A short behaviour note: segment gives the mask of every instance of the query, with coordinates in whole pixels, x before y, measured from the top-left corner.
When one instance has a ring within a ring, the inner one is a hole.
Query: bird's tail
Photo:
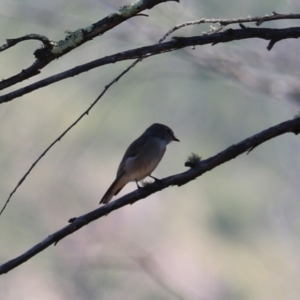
[[[128,182],[124,177],[122,173],[121,175],[116,178],[104,195],[101,200],[99,204],[105,204],[109,202],[112,198],[113,196],[118,194],[120,191]]]

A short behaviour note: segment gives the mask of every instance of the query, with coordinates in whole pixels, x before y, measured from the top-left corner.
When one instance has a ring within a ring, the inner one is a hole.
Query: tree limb
[[[42,241],[30,249],[19,256],[5,263],[0,266],[0,274],[4,274],[15,268],[28,260],[51,245],[57,243],[61,240],[89,223],[107,215],[112,212],[126,205],[132,204],[170,186],[181,186],[195,179],[205,173],[224,163],[229,161],[246,152],[271,139],[286,133],[300,134],[300,117],[296,118],[279,124],[263,131],[236,144],[231,146],[223,151],[210,158],[201,161],[192,168],[185,172],[171,176],[156,182],[142,189],[139,189],[84,215],[70,220],[71,223],[58,231],[52,234]]]
[[[73,68],[58,74],[49,77],[12,92],[6,94],[0,97],[0,103],[8,102],[18,97],[20,97],[33,91],[59,81],[82,73],[101,66],[114,63],[120,61],[135,59],[143,57],[143,59],[156,55],[180,49],[186,47],[209,44],[213,45],[230,42],[236,40],[240,40],[252,38],[257,38],[269,40],[268,50],[271,50],[274,44],[280,40],[293,38],[295,39],[300,37],[300,27],[295,27],[279,29],[261,28],[250,28],[245,26],[241,29],[229,29],[223,32],[220,32],[207,35],[190,37],[174,37],[171,41],[159,44],[129,50],[101,58],[93,61]]]
[[[40,73],[40,70],[54,60],[64,55],[96,37],[115,27],[125,21],[137,15],[141,15],[140,12],[146,9],[150,9],[161,3],[171,1],[179,2],[179,0],[138,0],[122,7],[116,12],[93,24],[85,28],[79,29],[68,34],[65,39],[56,42],[48,40],[46,37],[35,34],[28,35],[15,39],[7,40],[7,44],[0,47],[0,52],[9,48],[19,42],[30,39],[37,39],[43,41],[43,48],[37,49],[34,53],[36,60],[33,65],[22,71],[18,74],[11,77],[0,82],[0,90],[4,89],[17,83],[36,75]]]
[[[249,17],[245,18],[225,19],[210,19],[202,18],[198,20],[190,21],[179,24],[170,29],[163,37],[160,41],[161,42],[174,32],[184,27],[205,24],[215,24],[219,27],[203,34],[208,34],[218,32],[221,30],[223,30],[226,26],[234,24],[248,23],[251,22],[251,23],[255,22],[257,26],[259,26],[265,22],[278,20],[299,19],[300,19],[300,14],[278,14],[274,11],[272,15],[267,15],[263,17]]]
[[[45,48],[46,47],[51,47],[52,42],[46,37],[42,35],[34,34],[30,34],[23,36],[23,37],[11,39],[6,39],[7,43],[5,44],[0,47],[0,52],[4,51],[23,41],[32,40],[37,40],[42,42]]]

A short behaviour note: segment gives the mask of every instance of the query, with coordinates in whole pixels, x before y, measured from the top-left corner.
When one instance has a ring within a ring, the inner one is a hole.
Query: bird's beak
[[[174,135],[173,137],[173,141],[175,141],[180,142],[179,138],[178,140]]]

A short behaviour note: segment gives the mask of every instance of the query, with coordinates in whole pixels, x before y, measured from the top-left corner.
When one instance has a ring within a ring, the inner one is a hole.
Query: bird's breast
[[[165,152],[166,148],[166,143],[158,139],[154,139],[148,143],[137,156],[128,158],[125,165],[125,170],[126,174],[130,177],[130,181],[135,181],[135,180],[139,181],[150,175],[154,170],[157,166],[161,160]]]

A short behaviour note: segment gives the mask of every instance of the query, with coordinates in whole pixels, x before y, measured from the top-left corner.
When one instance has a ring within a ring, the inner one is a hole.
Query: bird
[[[117,195],[126,184],[132,181],[136,182],[138,188],[140,188],[138,182],[149,176],[156,180],[151,174],[159,164],[166,150],[166,147],[170,142],[175,141],[179,142],[179,139],[176,138],[172,130],[168,126],[158,123],[154,123],[143,132],[143,134],[130,144],[123,157],[118,168],[116,178],[103,196],[99,204],[106,204],[111,200],[113,196]]]

